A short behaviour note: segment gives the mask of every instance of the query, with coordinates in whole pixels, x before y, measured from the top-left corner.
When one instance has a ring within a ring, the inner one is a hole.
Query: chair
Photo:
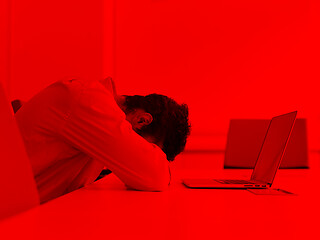
[[[227,141],[224,164],[224,168],[253,168],[258,157],[270,120],[262,119],[232,119],[230,122]],[[293,168],[308,168],[308,151],[307,142],[306,119],[296,119],[295,124],[281,163],[280,168],[284,169]]]
[[[0,220],[39,205],[39,197],[35,182],[30,163],[24,148],[24,144],[14,118],[11,107],[6,97],[2,84],[0,82],[0,109],[1,113],[0,124],[0,133],[1,131],[0,140],[0,184],[1,188],[0,207]]]

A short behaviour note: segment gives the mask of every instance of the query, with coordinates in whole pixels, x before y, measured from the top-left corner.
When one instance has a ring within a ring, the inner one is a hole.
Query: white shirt
[[[45,202],[77,189],[94,181],[104,167],[108,168],[129,187],[137,190],[160,191],[166,189],[170,181],[169,164],[163,151],[156,145],[148,142],[132,130],[131,124],[127,121],[124,113],[118,106],[113,97],[111,84],[97,82],[88,82],[77,80],[70,80],[56,82],[42,91],[25,104],[15,115],[20,130],[29,156],[37,185],[41,202]]]

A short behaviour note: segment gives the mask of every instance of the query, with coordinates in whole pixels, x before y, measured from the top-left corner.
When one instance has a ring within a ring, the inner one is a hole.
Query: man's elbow
[[[154,175],[147,180],[147,179],[141,180],[143,181],[139,184],[135,184],[135,186],[129,185],[127,185],[127,188],[133,190],[145,191],[156,192],[161,192],[167,190],[170,183],[170,176],[163,175],[161,176],[156,176]]]
[[[150,189],[153,189],[150,191],[154,191],[159,192],[167,190],[169,186],[171,180],[171,176],[170,171],[171,170],[167,169],[161,173],[159,172],[155,174],[150,178],[152,179],[150,182]]]
[[[169,181],[166,177],[166,179],[162,179],[157,181],[158,182],[153,183],[153,185],[151,187],[151,191],[160,192],[167,190],[170,182],[170,179]]]

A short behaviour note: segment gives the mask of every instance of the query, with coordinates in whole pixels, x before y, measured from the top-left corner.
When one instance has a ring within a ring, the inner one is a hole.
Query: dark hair
[[[142,109],[153,116],[153,121],[148,125],[136,132],[142,136],[152,136],[163,141],[163,147],[162,149],[167,156],[168,161],[173,161],[176,156],[184,150],[187,138],[190,134],[190,126],[188,117],[189,113],[187,104],[183,104],[179,105],[176,101],[166,96],[157,94],[151,94],[146,96],[134,95],[136,96],[126,96],[125,105],[127,113],[136,109]]]

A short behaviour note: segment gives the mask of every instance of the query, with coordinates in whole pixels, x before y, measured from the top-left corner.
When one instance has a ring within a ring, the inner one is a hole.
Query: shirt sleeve
[[[61,136],[76,148],[85,153],[92,158],[103,163],[109,169],[123,182],[129,187],[137,190],[154,191],[161,191],[167,188],[170,180],[169,164],[163,151],[156,145],[148,142],[143,138],[132,130],[131,124],[125,119],[125,115],[118,106],[115,101],[111,92],[109,91],[100,84],[85,88],[78,97],[72,98],[70,106],[71,108],[69,116],[61,130]]]

